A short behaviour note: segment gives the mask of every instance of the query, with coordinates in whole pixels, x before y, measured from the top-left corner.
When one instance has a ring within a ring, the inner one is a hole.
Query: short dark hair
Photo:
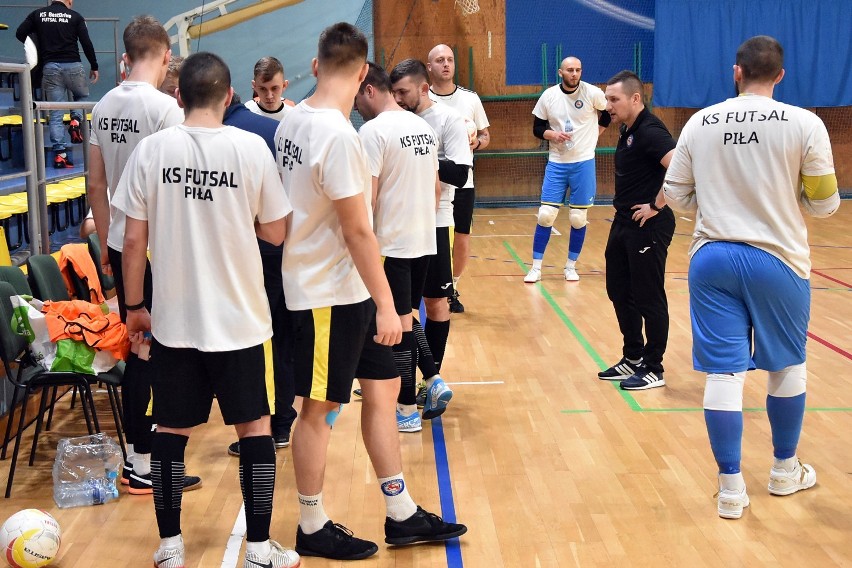
[[[391,84],[395,84],[400,80],[406,77],[411,77],[414,79],[418,79],[422,82],[429,82],[429,77],[427,69],[424,63],[416,59],[410,58],[402,61],[394,67],[390,75]]]
[[[225,97],[231,85],[231,79],[229,69],[224,60],[215,54],[207,52],[198,52],[188,57],[183,63],[179,77],[179,86],[180,96],[186,110],[209,107]]]
[[[140,15],[133,18],[124,30],[123,39],[125,50],[131,61],[137,61],[151,55],[156,55],[170,49],[171,43],[169,36],[162,24],[154,17],[147,15]]]
[[[368,61],[368,72],[359,89],[359,93],[363,93],[367,85],[371,85],[378,90],[384,92],[391,92],[391,82],[388,74],[384,68],[371,61]]]
[[[784,54],[782,46],[777,40],[769,36],[762,35],[750,38],[740,45],[736,54],[736,64],[741,68],[744,81],[770,81],[775,79],[782,70]]]
[[[607,81],[607,85],[613,85],[618,83],[622,83],[623,92],[631,96],[638,92],[644,100],[644,87],[643,83],[636,73],[628,70],[624,70],[619,72]]]
[[[347,67],[354,64],[362,65],[366,60],[368,49],[368,42],[363,33],[354,26],[345,22],[339,22],[328,27],[322,31],[319,38],[317,59],[320,65],[334,69]]]
[[[281,73],[284,77],[284,69],[282,63],[276,58],[269,55],[258,60],[255,65],[253,71],[253,77],[262,81],[270,81],[277,73]]]

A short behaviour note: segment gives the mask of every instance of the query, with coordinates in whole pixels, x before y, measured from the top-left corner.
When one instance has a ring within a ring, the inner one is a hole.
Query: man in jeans
[[[94,48],[90,39],[84,18],[72,8],[73,0],[55,0],[50,6],[37,9],[30,13],[17,29],[16,38],[23,43],[30,34],[35,35],[43,65],[42,96],[48,102],[65,102],[67,90],[71,92],[74,101],[86,100],[90,94],[77,45],[79,41],[90,64],[91,70],[88,76],[94,84],[98,78],[98,65]],[[74,166],[67,156],[63,128],[63,110],[50,111],[49,127],[50,138],[55,156],[53,164],[56,169],[69,168]],[[80,126],[84,116],[78,111],[72,111],[69,132],[72,143],[83,142]]]

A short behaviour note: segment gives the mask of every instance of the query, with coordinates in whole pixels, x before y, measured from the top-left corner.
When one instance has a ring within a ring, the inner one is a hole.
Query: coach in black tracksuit
[[[608,110],[614,121],[621,122],[620,135],[615,154],[615,194],[613,204],[616,210],[605,252],[607,293],[613,304],[623,338],[623,355],[626,360],[642,360],[635,373],[621,381],[621,388],[627,390],[641,390],[665,385],[662,361],[668,339],[669,317],[664,281],[667,250],[674,234],[675,220],[672,212],[665,204],[661,190],[666,170],[671,159],[676,143],[663,122],[644,107],[642,83],[634,73],[624,71],[609,80],[606,92]]]

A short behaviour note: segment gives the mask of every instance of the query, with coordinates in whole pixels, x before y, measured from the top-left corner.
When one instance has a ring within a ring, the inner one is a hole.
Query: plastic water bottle
[[[573,133],[575,127],[569,117],[565,122],[564,131],[566,133]],[[573,148],[575,143],[573,139],[571,140],[565,141],[564,146],[565,150],[569,150]]]
[[[54,498],[59,508],[68,508],[103,504],[118,497],[118,492],[114,478],[92,478],[80,482],[59,484],[54,491]]]

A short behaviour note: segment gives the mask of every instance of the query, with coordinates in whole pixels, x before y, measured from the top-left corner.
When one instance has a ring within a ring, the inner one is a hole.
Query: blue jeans
[[[75,62],[63,63],[51,62],[45,64],[43,70],[42,89],[45,100],[49,102],[67,102],[67,92],[71,93],[74,101],[86,100],[89,95],[87,77],[81,62]],[[58,153],[65,151],[65,133],[63,119],[64,111],[58,110],[49,112],[49,132],[53,150]],[[82,115],[79,110],[71,111],[72,118],[82,122]]]

